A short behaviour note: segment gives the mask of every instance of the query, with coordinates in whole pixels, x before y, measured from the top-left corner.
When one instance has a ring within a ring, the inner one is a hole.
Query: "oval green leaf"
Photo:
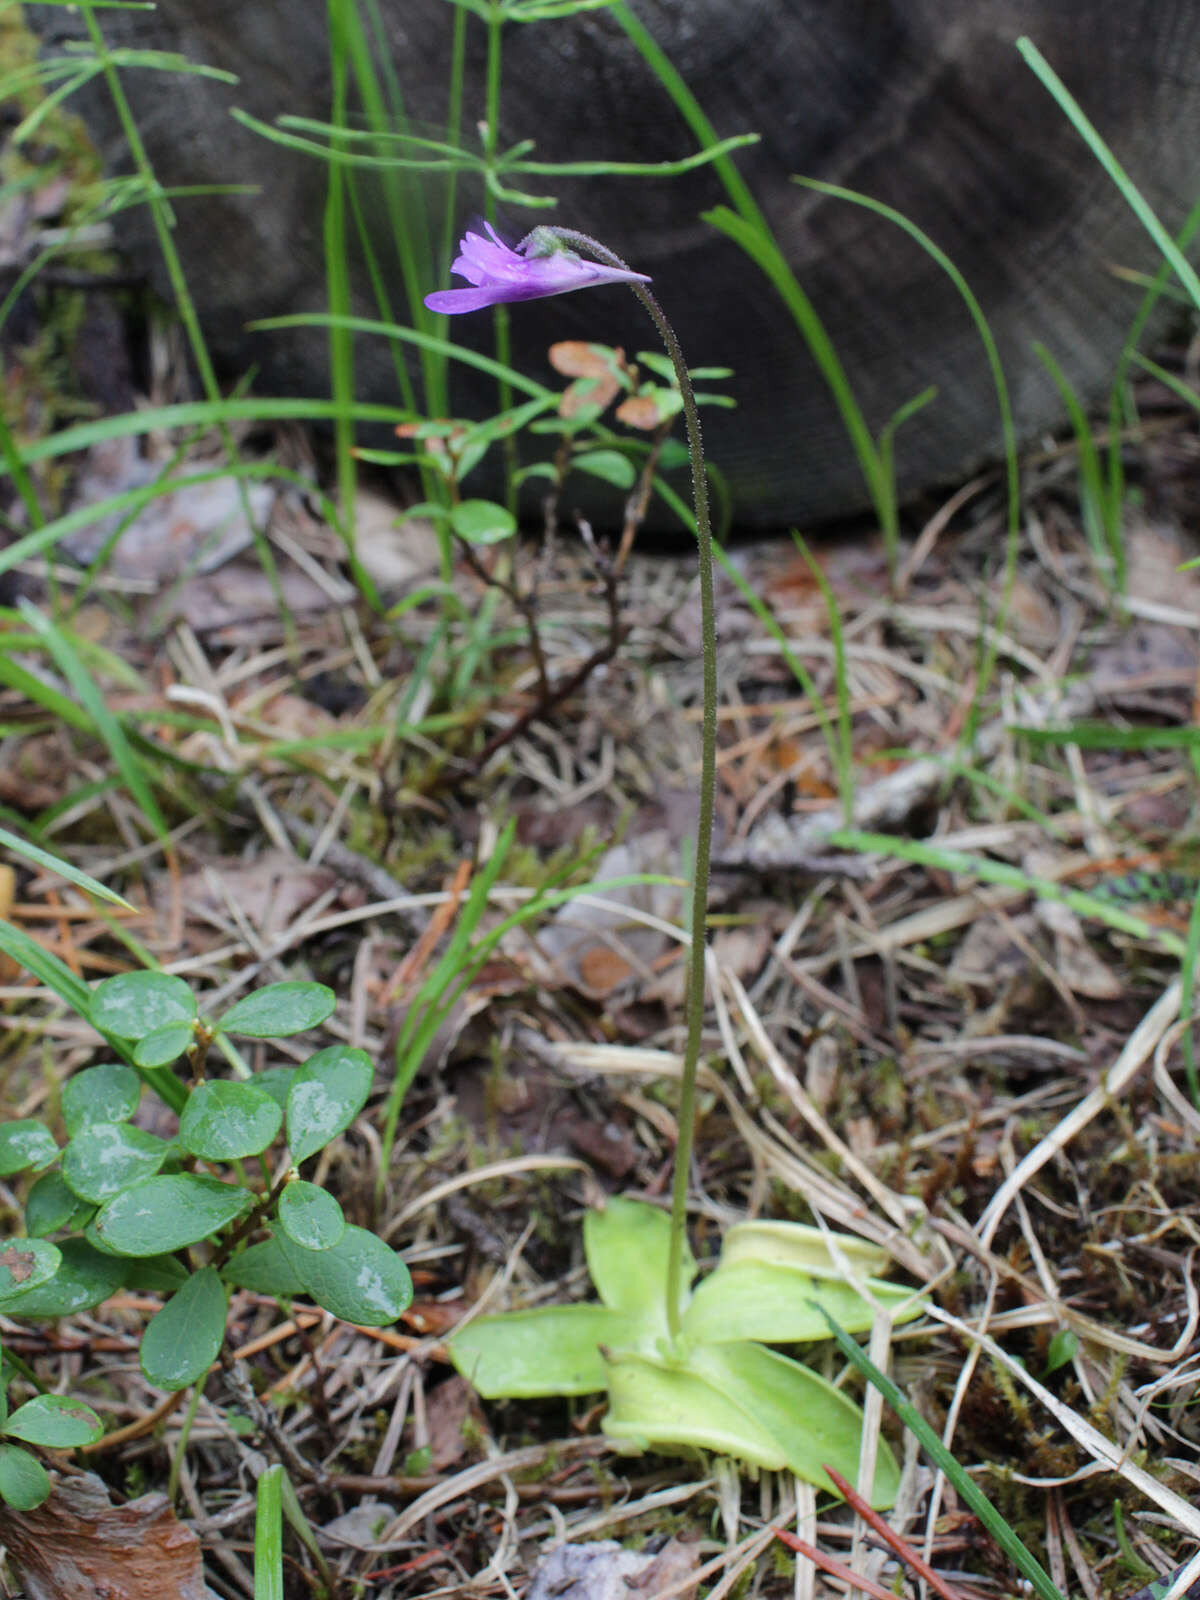
[[[147,1257],[123,1258],[123,1282],[126,1287],[163,1295],[173,1294],[181,1287],[189,1275],[189,1269],[174,1255],[157,1255]]]
[[[73,1136],[91,1122],[117,1123],[126,1121],[136,1109],[142,1084],[133,1069],[122,1063],[105,1063],[77,1073],[64,1084],[62,1091],[62,1111],[68,1134]]]
[[[190,1024],[197,1014],[196,1002],[186,982],[180,977],[152,971],[140,971],[119,975],[101,982],[92,993],[89,1010],[90,1021],[99,1030],[121,1039],[140,1039],[157,1029],[172,1023]]]
[[[52,1319],[94,1308],[118,1291],[125,1283],[124,1263],[119,1257],[102,1254],[82,1238],[65,1239],[58,1247],[62,1260],[57,1270],[48,1280],[14,1300],[12,1310],[25,1319]]]
[[[110,1249],[127,1256],[148,1256],[172,1251],[209,1237],[234,1221],[252,1205],[255,1197],[247,1190],[206,1176],[182,1174],[152,1177],[108,1201],[97,1214],[93,1225],[98,1239]]]
[[[48,1475],[39,1462],[26,1451],[16,1446],[0,1442],[0,1498],[15,1510],[28,1511],[35,1509],[48,1498],[51,1487]]]
[[[306,1292],[304,1284],[285,1258],[275,1236],[237,1253],[221,1270],[224,1281],[233,1287],[237,1287],[287,1300]]]
[[[49,1165],[58,1156],[58,1147],[48,1128],[35,1119],[18,1119],[0,1125],[0,1178],[11,1176],[30,1168],[38,1169]]]
[[[857,1236],[825,1231],[809,1225],[777,1220],[755,1220],[735,1224],[726,1231],[722,1241],[720,1269],[748,1260],[795,1269],[816,1276],[845,1278],[844,1260],[865,1277],[885,1271],[889,1258],[883,1249]]]
[[[201,1379],[215,1360],[224,1336],[227,1310],[226,1293],[216,1268],[206,1267],[191,1275],[183,1286],[152,1319],[143,1335],[139,1359],[143,1373],[152,1384],[167,1391],[182,1389]]]
[[[90,1214],[90,1210],[67,1185],[60,1171],[53,1171],[44,1174],[33,1183],[27,1196],[25,1210],[25,1224],[27,1232],[33,1237],[45,1237],[70,1224],[79,1227]]]
[[[590,1274],[603,1304],[646,1320],[647,1325],[665,1334],[666,1328],[664,1289],[670,1237],[670,1222],[667,1213],[646,1203],[617,1196],[608,1200],[602,1209],[589,1210],[584,1219],[584,1247]],[[695,1261],[685,1239],[683,1246],[681,1281],[682,1299],[695,1273]]]
[[[823,1466],[831,1465],[850,1481],[856,1481],[863,1427],[863,1413],[850,1398],[807,1367],[761,1345],[750,1343],[697,1347],[691,1361],[723,1396],[739,1405],[769,1430],[783,1449],[789,1470],[825,1491],[831,1487]],[[880,1439],[870,1502],[876,1509],[892,1505],[899,1484],[900,1470],[889,1445]]]
[[[697,1288],[682,1317],[682,1332],[696,1343],[723,1344],[745,1339],[767,1344],[803,1342],[828,1338],[830,1329],[821,1308],[848,1332],[862,1332],[873,1326],[874,1303],[886,1307],[896,1320],[905,1321],[921,1313],[921,1303],[909,1288],[878,1279],[863,1280],[873,1300],[869,1302],[849,1283],[746,1257],[727,1267],[724,1260]]]
[[[348,1126],[365,1103],[373,1076],[373,1063],[365,1051],[339,1045],[313,1054],[297,1071],[288,1095],[287,1110],[288,1142],[295,1160],[298,1164],[319,1150]]]
[[[278,1132],[283,1120],[279,1105],[266,1091],[251,1084],[214,1080],[199,1085],[192,1093],[180,1117],[178,1141],[185,1150],[206,1160],[231,1160],[259,1154],[268,1148]]]
[[[706,1376],[686,1365],[630,1351],[615,1351],[607,1364],[608,1409],[601,1426],[608,1437],[631,1442],[641,1449],[669,1453],[673,1448],[704,1449],[770,1470],[781,1470],[789,1465],[785,1448],[752,1412],[747,1411]]]
[[[632,462],[619,452],[610,450],[584,452],[571,458],[572,468],[608,482],[623,490],[631,489],[635,480],[636,472]]]
[[[325,1250],[336,1246],[343,1234],[346,1226],[341,1207],[331,1194],[310,1182],[298,1180],[286,1186],[278,1202],[278,1221],[283,1232],[295,1243],[311,1250]]]
[[[360,1325],[382,1327],[393,1323],[412,1302],[411,1277],[400,1256],[374,1234],[357,1227],[347,1226],[337,1246],[329,1250],[313,1251],[298,1245],[281,1233],[278,1238],[281,1253],[313,1300],[343,1320]]]
[[[337,1000],[332,990],[321,984],[298,981],[289,981],[267,986],[249,995],[237,1003],[222,1017],[217,1025],[220,1031],[262,1038],[285,1037],[319,1026],[333,1013]]]
[[[173,1148],[170,1143],[140,1128],[124,1123],[97,1123],[89,1125],[73,1138],[64,1153],[63,1176],[70,1189],[83,1200],[98,1205],[156,1173]]]
[[[556,1395],[584,1395],[604,1389],[608,1378],[600,1347],[625,1347],[635,1342],[640,1332],[634,1319],[604,1305],[575,1304],[543,1307],[472,1320],[450,1338],[447,1349],[456,1368],[485,1398],[533,1398]]]
[[[103,1432],[103,1424],[95,1412],[88,1406],[65,1396],[49,1394],[37,1396],[21,1406],[9,1417],[5,1430],[6,1435],[50,1449],[72,1449],[91,1443],[100,1438]]]
[[[253,1082],[255,1086],[262,1089],[273,1097],[282,1109],[286,1109],[287,1099],[297,1068],[293,1066],[277,1066],[268,1068],[254,1074]]]
[[[143,1068],[155,1068],[171,1064],[184,1054],[193,1040],[194,1030],[190,1023],[174,1022],[154,1030],[139,1040],[133,1051],[133,1060]]]
[[[515,519],[505,507],[480,499],[462,501],[452,508],[450,518],[452,528],[455,534],[469,544],[488,545],[499,542],[514,535],[516,531]]]
[[[17,1238],[0,1245],[0,1311],[16,1308],[22,1296],[33,1291],[53,1278],[61,1263],[61,1251],[58,1247],[42,1239]]]

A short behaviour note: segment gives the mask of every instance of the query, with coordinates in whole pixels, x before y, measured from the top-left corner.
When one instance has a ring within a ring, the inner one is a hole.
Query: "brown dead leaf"
[[[1195,553],[1170,528],[1138,519],[1126,532],[1125,543],[1129,593],[1134,597],[1189,611],[1194,614],[1200,610],[1200,569],[1180,571],[1180,567]]]
[[[1007,919],[985,916],[970,925],[948,968],[948,975],[955,983],[964,984],[990,992],[1025,973],[1029,966],[1028,956],[1013,939],[1010,929],[1031,938],[1036,930],[1036,920],[1030,913]]]
[[[23,740],[7,766],[0,770],[0,801],[28,813],[34,813],[52,806],[61,798],[73,781],[67,752],[62,739],[55,733],[29,735]]]
[[[567,1130],[571,1145],[592,1164],[618,1182],[624,1180],[637,1165],[637,1148],[628,1131],[612,1121],[601,1123],[580,1118]]]
[[[606,997],[634,976],[635,969],[627,959],[604,945],[597,945],[583,952],[579,959],[578,968],[580,980],[587,990],[596,998]]]
[[[312,866],[282,851],[268,850],[252,861],[217,857],[206,870],[186,873],[178,886],[185,906],[196,913],[228,919],[232,902],[251,926],[266,940],[276,938],[298,921],[310,905],[339,881],[335,870],[324,865]],[[171,887],[165,876],[155,882],[154,899],[165,911]]]
[[[570,419],[590,407],[603,413],[621,390],[621,383],[612,375],[602,378],[580,379],[568,387],[561,397],[558,408],[559,415],[566,419]]]
[[[1039,922],[1051,932],[1055,948],[1054,966],[1060,978],[1073,993],[1084,998],[1098,1000],[1116,1000],[1125,993],[1125,986],[1118,974],[1097,955],[1089,945],[1078,917],[1068,906],[1058,902],[1046,901],[1039,904],[1036,912]]]
[[[356,555],[379,589],[389,594],[400,593],[435,576],[438,572],[439,541],[432,522],[407,515],[393,499],[360,487],[355,496]]]
[[[577,380],[564,393],[558,406],[559,414],[565,418],[573,417],[586,407],[593,406],[604,411],[622,388],[619,372],[625,368],[625,351],[619,348],[612,350],[583,341],[560,341],[550,347],[548,354],[551,365],[559,373]]]
[[[551,366],[561,375],[575,378],[584,377],[601,377],[612,372],[614,363],[623,367],[625,360],[624,350],[619,347],[611,351],[587,341],[557,341],[549,348],[548,355]]]
[[[465,1300],[446,1302],[422,1300],[413,1302],[408,1311],[402,1314],[401,1320],[406,1327],[423,1336],[440,1337],[450,1332],[462,1319],[468,1308]]]
[[[338,728],[339,720],[309,698],[287,692],[281,692],[256,711],[256,719],[259,723],[268,726],[274,736],[282,740],[318,738]],[[237,710],[237,705],[233,702],[232,709]]]
[[[622,391],[620,374],[626,364],[626,352],[620,349],[609,350],[600,344],[590,344],[584,339],[562,339],[549,347],[550,366],[564,377],[576,379],[558,403],[558,416],[577,416],[587,406],[597,406],[598,410],[605,412]]]
[[[112,1504],[104,1482],[94,1474],[66,1477],[53,1474],[55,1488],[45,1504],[32,1512],[16,1512],[0,1504],[0,1536],[31,1600],[203,1600],[212,1600],[204,1579],[199,1540],[191,1530],[178,1523],[165,1494],[149,1494],[119,1507]]]
[[[652,431],[658,427],[661,419],[659,406],[653,395],[634,395],[625,400],[616,412],[617,418],[628,426],[645,431]]]
[[[456,1465],[472,1454],[477,1453],[466,1435],[473,1430],[481,1438],[484,1421],[478,1396],[468,1383],[457,1374],[438,1385],[427,1397],[428,1440],[431,1456],[430,1466],[434,1472],[441,1472]]]

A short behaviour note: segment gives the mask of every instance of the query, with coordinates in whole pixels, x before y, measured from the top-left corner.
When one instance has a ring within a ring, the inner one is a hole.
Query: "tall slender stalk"
[[[700,423],[690,378],[676,334],[654,295],[641,282],[629,285],[652,318],[673,366],[683,402],[692,475],[700,585],[703,679],[702,741],[699,810],[692,885],[684,1063],[682,1075],[673,1183],[665,1313],[672,1338],[679,1335],[687,1195],[694,1135],[696,1086],[705,1005],[706,913],[715,799],[717,678],[712,536]],[[602,263],[628,271],[628,264],[588,235],[550,226],[540,231],[552,234],[564,244],[584,250]]]
[[[499,132],[503,15],[502,7],[494,0],[487,15],[487,38],[486,103],[484,129],[484,154],[489,180],[485,195],[485,214],[489,222],[496,222],[496,198],[490,183],[499,150]],[[493,310],[494,348],[497,361],[505,366],[511,365],[511,334],[508,307],[500,303]],[[505,435],[502,446],[505,462],[505,498],[507,509],[515,514],[517,503],[517,459],[515,434]],[[498,408],[501,412],[509,410],[513,403],[512,391],[507,379],[501,377],[498,382]]]

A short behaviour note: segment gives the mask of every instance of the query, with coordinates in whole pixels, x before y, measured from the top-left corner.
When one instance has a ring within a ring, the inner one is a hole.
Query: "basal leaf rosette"
[[[879,1307],[898,1319],[916,1315],[920,1308],[910,1290],[874,1276],[887,1258],[861,1240],[786,1223],[748,1223],[729,1230],[720,1263],[680,1305],[680,1340],[671,1342],[662,1293],[670,1229],[667,1214],[641,1202],[616,1198],[584,1220],[585,1251],[600,1302],[546,1307],[476,1319],[450,1338],[453,1364],[487,1398],[528,1398],[608,1391],[609,1407],[603,1428],[619,1449],[714,1452],[760,1468],[787,1469],[829,1491],[826,1463],[855,1480],[863,1421],[857,1405],[806,1367],[764,1345],[805,1342],[829,1336],[823,1310],[848,1332],[868,1330]],[[875,1505],[891,1504],[899,1478],[892,1452],[881,1444],[872,1492]],[[695,1277],[695,1261],[686,1256],[684,1283]]]

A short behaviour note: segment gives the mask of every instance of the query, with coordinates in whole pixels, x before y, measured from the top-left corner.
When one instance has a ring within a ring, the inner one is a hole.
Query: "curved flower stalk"
[[[471,288],[439,291],[425,297],[427,308],[452,314],[611,283],[628,283],[653,320],[676,373],[687,427],[698,548],[703,666],[702,751],[697,835],[693,871],[687,999],[687,1030],[681,1086],[665,1295],[666,1323],[672,1341],[680,1336],[686,1238],[686,1205],[695,1116],[696,1083],[704,1011],[706,916],[715,786],[717,676],[712,544],[703,453],[698,412],[689,373],[674,331],[647,285],[651,282],[597,241],[572,229],[538,226],[511,250],[486,223],[489,239],[467,232],[451,270],[469,281]]]

